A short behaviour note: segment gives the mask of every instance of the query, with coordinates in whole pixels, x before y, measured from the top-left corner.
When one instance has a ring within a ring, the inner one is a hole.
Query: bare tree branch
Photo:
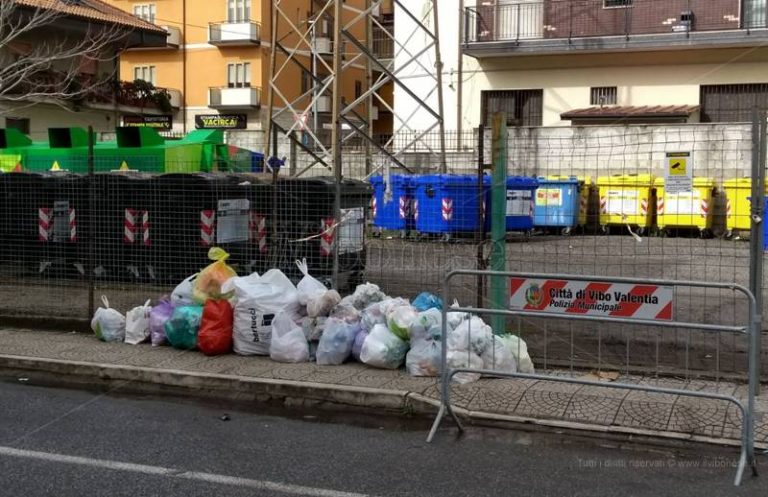
[[[130,29],[122,25],[92,22],[82,24],[82,28],[78,29],[76,24],[66,23],[68,15],[53,9],[22,7],[14,0],[1,0],[0,5],[0,115],[17,108],[18,103],[49,102],[68,108],[90,99],[110,101],[117,91],[115,60],[120,50],[124,48]]]

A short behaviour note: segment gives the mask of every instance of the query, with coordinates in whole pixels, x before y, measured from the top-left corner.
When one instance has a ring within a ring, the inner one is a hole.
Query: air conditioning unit
[[[314,39],[314,52],[321,54],[329,54],[333,53],[332,48],[332,43],[330,38],[324,37],[319,37]]]
[[[323,95],[317,98],[316,105],[316,109],[318,113],[328,113],[332,111],[332,105],[331,96]]]

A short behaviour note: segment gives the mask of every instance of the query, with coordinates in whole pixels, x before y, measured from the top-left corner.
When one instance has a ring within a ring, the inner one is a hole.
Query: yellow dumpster
[[[674,194],[666,192],[664,178],[656,178],[654,184],[656,188],[656,203],[657,227],[662,230],[666,227],[689,228],[697,228],[702,232],[712,228],[713,194],[717,184],[713,178],[695,177],[693,181],[693,187],[691,191]]]
[[[654,180],[654,176],[650,174],[627,174],[623,175],[600,176],[597,180],[599,190],[600,224],[605,232],[610,225],[627,225],[635,227],[641,232],[652,225],[652,207],[651,203]]]
[[[751,178],[734,178],[723,182],[723,187],[725,191],[727,199],[726,208],[726,227],[728,236],[732,235],[735,230],[751,231],[751,220],[750,215],[751,205],[750,201],[752,184]],[[768,194],[768,189],[765,190]]]
[[[577,176],[555,175],[548,175],[545,180],[552,181],[571,181],[576,178],[580,185],[579,211],[577,221],[577,226],[586,227],[588,220],[590,195],[593,185],[592,178],[589,176],[575,175]]]

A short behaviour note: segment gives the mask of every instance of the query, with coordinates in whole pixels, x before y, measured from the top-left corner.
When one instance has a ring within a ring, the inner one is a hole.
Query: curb
[[[242,402],[280,402],[287,408],[350,408],[382,414],[414,415],[424,418],[434,415],[439,407],[439,400],[410,391],[326,384],[187,371],[64,360],[7,355],[0,355],[0,371],[31,372],[55,375],[57,382],[63,381],[72,384],[108,384],[116,391],[139,393],[194,393],[199,397]],[[676,442],[701,443],[730,447],[741,446],[738,440],[628,427],[600,425],[580,422],[507,415],[473,411],[454,406],[454,413],[474,425],[497,428],[509,428],[509,424],[538,429],[555,429],[628,438],[642,438]],[[768,444],[756,444],[756,448],[766,449]],[[451,421],[446,420],[445,425],[451,426]]]

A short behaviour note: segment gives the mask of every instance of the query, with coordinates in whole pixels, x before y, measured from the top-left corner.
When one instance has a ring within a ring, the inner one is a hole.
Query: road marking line
[[[0,456],[5,456],[100,468],[111,470],[138,473],[149,475],[200,481],[210,483],[228,485],[288,494],[315,497],[374,497],[367,494],[340,491],[244,478],[204,472],[186,471],[169,468],[90,458],[53,453],[26,450],[0,446]]]

